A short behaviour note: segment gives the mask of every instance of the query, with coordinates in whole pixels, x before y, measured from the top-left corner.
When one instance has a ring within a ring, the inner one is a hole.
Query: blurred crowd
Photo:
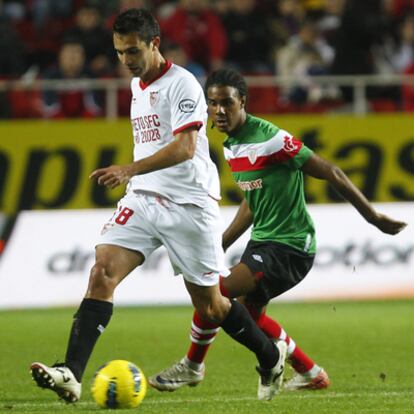
[[[0,80],[29,79],[63,79],[92,78],[97,79],[126,78],[130,76],[119,64],[113,50],[111,27],[117,12],[132,7],[144,7],[151,10],[160,22],[162,33],[162,52],[166,58],[185,67],[201,79],[212,70],[225,66],[235,68],[250,76],[270,75],[293,76],[301,81],[278,88],[251,88],[251,112],[288,111],[293,108],[321,108],[326,102],[329,106],[353,102],[353,89],[332,84],[320,85],[314,78],[323,75],[414,74],[414,0],[175,0],[0,0]],[[84,91],[74,88],[64,91],[0,91],[0,118],[17,117],[37,117],[54,118],[103,116],[106,95],[97,91]],[[367,97],[381,110],[414,110],[414,89],[411,85],[369,88]],[[118,97],[119,115],[129,115],[129,90],[121,90]]]

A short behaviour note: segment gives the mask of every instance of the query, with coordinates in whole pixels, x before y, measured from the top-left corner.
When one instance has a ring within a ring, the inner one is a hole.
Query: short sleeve
[[[207,108],[202,88],[198,81],[189,74],[188,76],[183,75],[176,81],[171,89],[170,95],[171,109],[171,120],[172,130],[174,135],[191,126],[195,126],[201,128],[206,118]]]
[[[291,167],[293,169],[297,169],[301,168],[304,163],[312,156],[313,152],[313,151],[302,143],[301,142],[301,147],[300,149],[294,157],[290,159],[288,163]]]
[[[290,168],[294,169],[298,169],[310,158],[313,153],[313,151],[303,144],[303,142],[299,140],[285,130],[279,129],[272,141],[274,146],[277,150],[273,156],[273,162],[275,163],[286,162]]]

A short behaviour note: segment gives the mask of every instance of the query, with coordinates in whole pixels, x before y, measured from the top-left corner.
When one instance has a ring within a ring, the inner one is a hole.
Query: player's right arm
[[[152,155],[126,165],[112,165],[108,167],[98,169],[92,172],[89,177],[91,179],[96,179],[98,183],[112,189],[118,186],[126,183],[135,175],[146,174],[155,171],[173,166],[193,158],[196,148],[198,127],[190,127],[178,133],[177,133],[174,140],[166,146]]]
[[[251,212],[245,199],[244,199],[239,207],[239,209],[235,217],[232,222],[228,227],[223,234],[223,241],[222,243],[224,251],[233,244],[253,223],[253,216]]]
[[[367,221],[375,226],[384,233],[391,234],[397,234],[406,227],[407,223],[393,219],[376,211],[375,209],[363,194],[351,181],[343,171],[337,166],[317,155],[313,153],[307,161],[302,165],[301,170],[306,174],[319,179],[325,179],[343,198],[351,203]]]

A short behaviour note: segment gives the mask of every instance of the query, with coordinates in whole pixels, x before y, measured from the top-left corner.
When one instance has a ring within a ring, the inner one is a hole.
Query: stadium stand
[[[362,108],[375,112],[414,110],[413,85],[409,82],[394,83],[392,88],[376,80],[365,82],[366,76],[413,74],[414,56],[414,0],[408,0],[286,0],[202,0],[157,1],[139,0],[62,0],[58,2],[50,0],[4,0],[0,6],[0,118],[29,118],[46,117],[43,102],[44,93],[33,81],[48,78],[57,65],[59,53],[68,39],[82,44],[85,52],[85,63],[81,72],[89,79],[106,79],[109,86],[112,79],[126,79],[117,66],[116,57],[112,50],[111,25],[118,11],[130,7],[147,7],[156,15],[161,23],[163,41],[173,58],[188,62],[187,68],[202,80],[211,69],[226,66],[237,68],[250,78],[266,75],[269,81],[266,85],[250,85],[250,111],[258,113],[316,112],[358,110]],[[94,89],[91,109],[68,114],[62,113],[58,117],[91,117],[108,116],[108,112],[99,109],[107,106],[109,93]],[[129,92],[117,82],[117,104],[116,116],[127,116]],[[338,76],[351,75],[352,79],[331,78],[329,83],[323,81],[325,76]],[[10,80],[22,80],[18,88]],[[356,92],[362,81],[364,92]],[[355,101],[367,98],[365,103]]]

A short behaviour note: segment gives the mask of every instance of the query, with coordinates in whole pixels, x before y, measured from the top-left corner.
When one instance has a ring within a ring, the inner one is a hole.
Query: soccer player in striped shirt
[[[400,232],[407,224],[378,213],[365,197],[349,179],[341,169],[317,155],[289,133],[269,122],[246,113],[247,86],[242,76],[233,70],[223,69],[212,73],[208,78],[205,85],[209,114],[218,130],[228,135],[224,144],[224,155],[229,164],[233,177],[244,194],[244,199],[233,221],[223,235],[223,246],[226,250],[253,224],[251,238],[238,264],[232,268],[230,276],[221,279],[220,286],[223,294],[244,303],[260,328],[272,339],[287,342],[289,360],[297,373],[284,387],[289,390],[326,388],[329,384],[329,379],[325,371],[317,365],[299,348],[278,323],[267,316],[265,312],[268,302],[297,285],[312,268],[316,249],[314,225],[306,207],[303,180],[303,174],[327,181],[345,199],[351,203],[366,220],[383,232],[394,235]],[[218,326],[205,321],[195,312],[190,336],[192,343],[185,358],[150,379],[150,384],[157,389],[172,391],[184,385],[197,385],[204,377],[204,359],[209,346],[217,333]]]

